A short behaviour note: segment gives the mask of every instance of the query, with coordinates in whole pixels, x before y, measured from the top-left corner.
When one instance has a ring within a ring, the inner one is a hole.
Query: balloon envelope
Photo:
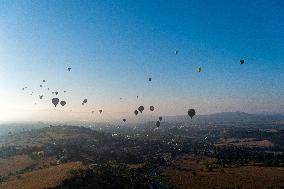
[[[138,110],[135,110],[134,113],[136,115],[138,115],[139,111],[138,113]]]
[[[154,106],[150,106],[150,111],[154,111]]]
[[[140,112],[141,114],[144,110],[144,106],[140,106],[138,109]]]
[[[193,116],[195,116],[196,112],[195,113],[195,109],[189,109],[188,112],[188,114],[191,118],[192,120]]]
[[[62,101],[59,103],[63,106],[66,105],[66,101]]]
[[[53,97],[52,102],[54,104],[55,108],[59,102],[59,99],[58,98],[54,98]]]
[[[161,126],[160,125],[160,121],[157,121],[156,124],[157,127]]]

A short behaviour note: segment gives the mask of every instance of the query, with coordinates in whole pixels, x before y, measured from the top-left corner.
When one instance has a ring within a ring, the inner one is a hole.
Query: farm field
[[[284,167],[275,167],[253,166],[248,166],[234,167],[222,168],[216,164],[215,160],[211,158],[199,157],[186,156],[176,161],[176,163],[170,167],[166,168],[163,172],[163,175],[167,177],[170,181],[180,188],[186,189],[191,188],[195,189],[210,188],[241,188],[245,189],[258,188],[284,188]]]
[[[26,173],[22,174],[19,176],[15,176],[10,178],[6,181],[1,183],[0,185],[0,189],[20,189],[18,188],[25,189],[41,189],[51,187],[53,187],[61,183],[64,179],[68,178],[70,171],[73,170],[82,168],[82,164],[79,162],[71,162],[59,165],[50,167],[49,168],[41,169]]]

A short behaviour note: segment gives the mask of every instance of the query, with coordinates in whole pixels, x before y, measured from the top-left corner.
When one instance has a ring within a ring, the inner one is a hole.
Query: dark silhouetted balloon
[[[124,123],[125,121],[126,123],[126,119],[122,119]]]
[[[56,95],[58,95],[58,92],[55,92]]]
[[[160,125],[160,121],[157,121],[156,124],[157,127],[161,126]]]
[[[42,85],[39,86],[42,87]]]
[[[59,99],[58,98],[54,98],[53,97],[52,102],[54,104],[55,108],[59,102]]]
[[[175,51],[176,56],[179,52],[178,48],[176,51],[175,49]]]
[[[150,106],[150,111],[154,111],[154,106]]]
[[[152,80],[152,78],[149,78],[148,81],[151,82]]]
[[[66,105],[66,101],[62,101],[60,102],[61,106],[62,106]]]
[[[194,118],[192,117],[195,116],[196,112],[195,109],[189,109],[188,111],[188,115],[192,118],[190,119]]]
[[[42,99],[43,97],[43,95],[39,95],[39,98]]]
[[[200,66],[198,69],[199,74],[201,71],[202,73],[202,68]]]
[[[135,110],[134,113],[136,115],[138,115],[139,111],[138,113],[138,110]]]
[[[63,92],[66,93],[66,91]]]
[[[43,82],[46,82],[46,80],[43,80]]]
[[[87,99],[85,99],[84,98],[83,103],[87,103]]]
[[[160,121],[162,121],[162,117],[160,115],[159,120]]]
[[[99,110],[100,115],[102,112],[102,110]]]
[[[22,88],[23,91],[25,88]]]
[[[144,110],[144,106],[140,106],[138,109],[141,114]]]
[[[71,71],[71,67],[68,67],[67,70],[70,71]]]
[[[240,64],[244,64],[245,62],[242,58],[240,61]]]

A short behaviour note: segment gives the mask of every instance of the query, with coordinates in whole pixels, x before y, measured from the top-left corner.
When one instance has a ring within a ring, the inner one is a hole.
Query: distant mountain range
[[[265,123],[280,122],[284,122],[284,114],[252,114],[241,112],[221,112],[223,113],[218,113],[206,115],[197,115],[191,120],[189,116],[185,115],[177,116],[167,116],[165,117],[165,121],[170,122],[188,122],[190,121],[195,123],[200,122],[222,123],[235,122],[260,122]]]

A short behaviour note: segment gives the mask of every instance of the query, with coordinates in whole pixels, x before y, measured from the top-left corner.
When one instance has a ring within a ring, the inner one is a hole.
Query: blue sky
[[[153,105],[158,108],[154,114],[172,115],[185,113],[188,108],[194,107],[200,115],[223,111],[265,112],[284,112],[284,1],[269,1],[224,1],[138,1],[0,1],[0,121],[54,120],[61,119],[90,119],[88,112],[104,108],[106,117],[121,117],[127,114],[132,115],[135,108],[139,105]],[[60,98],[67,101],[66,107],[54,109],[51,103],[52,95],[46,91],[47,87],[60,91],[67,90],[66,94],[60,93]],[[42,79],[47,79],[44,89],[39,89]],[[85,97],[90,101],[82,108],[81,102]],[[247,62],[243,65],[238,64],[242,57]],[[38,94],[44,94],[44,100],[39,101]],[[196,71],[200,65],[203,69],[202,74]],[[72,66],[72,70],[69,74],[65,68]],[[28,86],[27,91],[20,91],[23,86]],[[181,50],[177,56],[173,53],[177,49]],[[71,108],[77,115],[68,113]],[[34,90],[34,97],[28,94]],[[148,82],[148,77],[152,77],[152,82]],[[140,98],[136,99],[137,94]]]

